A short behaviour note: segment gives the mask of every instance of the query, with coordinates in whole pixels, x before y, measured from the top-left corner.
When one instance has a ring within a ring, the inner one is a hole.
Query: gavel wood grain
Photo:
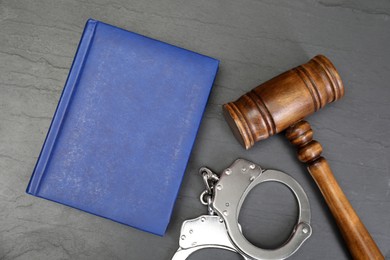
[[[307,63],[286,72],[266,82],[240,97],[237,101],[223,105],[225,117],[235,136],[246,149],[252,147],[256,142],[280,132],[286,130],[286,136],[291,143],[297,147],[299,160],[307,164],[309,172],[315,181],[321,192],[334,218],[351,254],[354,259],[384,259],[377,245],[356,213],[337,182],[326,159],[321,156],[322,150],[321,144],[313,139],[313,132],[308,122],[302,119],[329,103],[340,99],[344,94],[344,88],[340,77],[336,69],[330,61],[323,55],[318,55]]]

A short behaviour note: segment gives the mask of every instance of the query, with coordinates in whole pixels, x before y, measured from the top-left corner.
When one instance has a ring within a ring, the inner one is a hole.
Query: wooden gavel
[[[309,123],[303,120],[307,116],[322,108],[327,104],[341,98],[344,94],[344,88],[340,77],[335,67],[325,56],[318,55],[305,64],[290,70],[266,82],[240,97],[237,101],[226,104],[223,107],[225,117],[235,136],[246,149],[252,147],[256,142],[267,138],[282,131],[286,130],[286,136],[291,143],[297,147],[299,160],[307,164],[308,171],[314,179],[324,197],[327,204],[354,259],[384,259],[378,247],[356,213],[337,182],[326,159],[321,156],[322,150],[321,144],[313,139],[313,131]]]

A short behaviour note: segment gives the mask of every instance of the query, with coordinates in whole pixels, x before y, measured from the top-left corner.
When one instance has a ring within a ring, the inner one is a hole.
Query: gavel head
[[[292,69],[266,82],[240,97],[237,101],[223,105],[224,115],[235,136],[247,150],[255,144],[254,143],[280,132],[326,105],[339,99],[344,95],[344,88],[340,77],[336,69],[330,61],[324,55],[318,55],[305,64]]]

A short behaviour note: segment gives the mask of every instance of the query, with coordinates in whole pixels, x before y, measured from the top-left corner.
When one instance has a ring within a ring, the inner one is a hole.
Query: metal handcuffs
[[[246,260],[269,259],[284,259],[292,255],[312,233],[310,222],[311,215],[309,201],[304,191],[297,181],[290,176],[282,172],[274,170],[264,170],[259,166],[249,161],[242,159],[237,159],[229,168],[225,169],[219,177],[209,169],[205,167],[200,169],[206,185],[206,190],[202,193],[200,198],[202,203],[208,205],[209,215],[203,215],[194,219],[186,220],[182,225],[179,241],[179,248],[171,260],[184,260],[196,251],[207,248],[219,248],[235,252],[239,254]],[[298,220],[289,239],[280,247],[275,249],[265,249],[259,248],[250,243],[243,235],[241,229],[238,219],[241,207],[248,193],[256,186],[262,183],[271,181],[282,183],[288,187],[293,193],[297,200],[299,208],[299,213]]]

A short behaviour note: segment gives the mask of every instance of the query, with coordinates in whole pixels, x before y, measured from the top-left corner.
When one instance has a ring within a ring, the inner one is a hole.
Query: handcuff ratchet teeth
[[[208,209],[209,215],[203,215],[194,219],[186,220],[182,225],[179,241],[179,248],[171,260],[185,260],[193,253],[199,250],[207,248],[216,248],[223,249],[235,252],[239,254],[246,260],[284,259],[290,256],[297,251],[304,241],[310,237],[312,230],[310,223],[311,213],[308,199],[304,191],[297,181],[290,176],[280,171],[274,170],[264,170],[258,165],[243,159],[237,159],[229,168],[225,169],[219,177],[208,168],[203,167],[199,170],[202,175],[207,189],[201,194],[200,199],[203,204],[208,205]],[[263,249],[255,246],[248,241],[242,233],[238,218],[241,207],[246,197],[253,188],[260,184],[266,182],[278,182],[283,184],[289,188],[295,196],[298,203],[299,211],[298,219],[290,237],[283,245],[275,249]]]

